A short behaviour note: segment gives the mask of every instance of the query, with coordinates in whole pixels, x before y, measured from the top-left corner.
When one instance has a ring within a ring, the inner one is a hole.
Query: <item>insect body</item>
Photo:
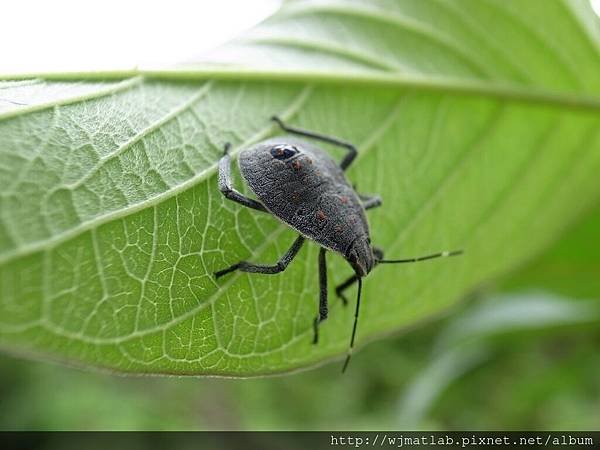
[[[341,168],[326,154],[307,143],[288,137],[270,139],[242,152],[239,161],[241,173],[266,209],[304,236],[317,242],[324,247],[345,256],[354,255],[351,259],[356,269],[364,276],[370,271],[373,265],[373,255],[371,250],[368,225],[361,201],[347,181]]]
[[[347,304],[343,291],[358,282],[358,292],[354,322],[349,351],[343,369],[347,367],[354,343],[359,312],[362,280],[378,263],[405,263],[456,255],[462,252],[443,252],[418,258],[395,260],[384,260],[382,250],[372,246],[365,211],[381,205],[379,196],[366,196],[356,193],[345,177],[344,171],[355,159],[357,151],[354,146],[341,140],[285,125],[279,118],[272,117],[290,135],[268,139],[242,151],[239,160],[241,174],[257,197],[259,201],[243,196],[231,186],[229,144],[225,146],[225,153],[219,164],[219,189],[227,198],[250,208],[272,214],[300,233],[290,248],[275,265],[262,265],[242,261],[215,273],[217,278],[236,270],[255,273],[275,274],[283,271],[297,254],[307,237],[320,245],[319,262],[320,297],[318,314],[313,323],[314,333],[313,343],[318,343],[318,325],[328,316],[326,255],[328,250],[341,254],[354,269],[354,275],[336,288],[337,295]],[[348,152],[339,165],[323,151],[296,136],[302,136],[344,147]]]

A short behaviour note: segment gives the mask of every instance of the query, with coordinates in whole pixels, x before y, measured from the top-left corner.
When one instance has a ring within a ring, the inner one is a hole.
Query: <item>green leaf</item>
[[[482,304],[472,306],[450,321],[439,334],[431,360],[407,387],[399,406],[399,426],[411,429],[424,425],[423,420],[427,412],[449,386],[459,380],[467,373],[491,359],[502,349],[517,347],[534,331],[553,330],[569,326],[596,325],[600,320],[600,302],[596,300],[579,302],[538,292],[499,296],[488,300]],[[496,342],[491,339],[498,335],[516,335],[516,342],[512,343],[506,339]]]
[[[480,284],[509,271],[541,251],[600,196],[596,175],[600,167],[600,31],[587,2],[567,1],[362,1],[344,2],[294,1],[260,26],[201,61],[170,70],[123,73],[51,74],[0,83],[0,346],[7,351],[124,372],[251,376],[289,371],[342,355],[347,349],[353,316],[353,308],[343,308],[330,289],[331,310],[317,346],[310,345],[318,298],[316,245],[307,245],[283,275],[271,276],[236,273],[216,282],[211,273],[241,259],[274,263],[293,241],[295,234],[271,217],[223,200],[216,187],[216,165],[226,141],[234,143],[234,156],[243,147],[278,132],[268,119],[275,113],[295,125],[342,137],[358,145],[359,155],[348,176],[363,192],[381,192],[385,206],[369,213],[374,242],[395,258],[445,249],[465,248],[464,257],[413,265],[379,267],[366,280],[358,334],[358,344],[440,314]],[[340,257],[329,257],[330,280],[337,284],[352,272]]]

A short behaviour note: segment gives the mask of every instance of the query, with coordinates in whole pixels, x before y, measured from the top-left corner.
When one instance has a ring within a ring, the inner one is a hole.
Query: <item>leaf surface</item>
[[[289,371],[342,355],[347,348],[354,310],[343,308],[330,289],[331,310],[317,346],[310,345],[318,298],[316,245],[306,246],[284,274],[273,276],[236,273],[216,282],[211,273],[241,259],[273,264],[292,242],[295,234],[273,218],[225,201],[216,188],[216,165],[225,142],[233,142],[235,155],[243,147],[279,132],[268,120],[275,113],[292,124],[343,138],[358,145],[360,155],[348,174],[362,192],[381,193],[385,206],[369,212],[373,241],[391,257],[404,257],[463,247],[467,253],[461,258],[404,266],[383,266],[366,279],[358,336],[359,344],[442,313],[477,286],[513,269],[545,248],[600,197],[596,174],[600,167],[600,40],[597,22],[587,2],[577,1],[364,1],[290,1],[276,15],[227,46],[177,69],[126,74],[57,74],[0,83],[0,346],[9,351],[124,372],[251,376]],[[351,271],[339,256],[328,257],[330,280],[339,284]],[[326,147],[338,158],[342,152]]]

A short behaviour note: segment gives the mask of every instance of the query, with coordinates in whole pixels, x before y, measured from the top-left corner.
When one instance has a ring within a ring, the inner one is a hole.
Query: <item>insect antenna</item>
[[[357,277],[358,285],[358,291],[356,305],[354,320],[353,328],[351,337],[350,344],[344,364],[342,369],[342,373],[345,372],[349,363],[354,345],[358,321],[360,305],[362,286],[362,277]]]
[[[438,258],[455,256],[463,254],[463,250],[456,250],[454,251],[445,251],[429,255],[412,258],[403,259],[389,260],[381,259],[377,260],[377,264],[386,264],[407,263],[411,263],[423,261]]]

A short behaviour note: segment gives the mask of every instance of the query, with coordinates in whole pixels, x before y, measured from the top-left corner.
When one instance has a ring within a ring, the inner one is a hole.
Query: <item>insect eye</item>
[[[299,152],[296,147],[288,145],[277,145],[271,149],[271,155],[278,160],[282,160],[287,159]]]

